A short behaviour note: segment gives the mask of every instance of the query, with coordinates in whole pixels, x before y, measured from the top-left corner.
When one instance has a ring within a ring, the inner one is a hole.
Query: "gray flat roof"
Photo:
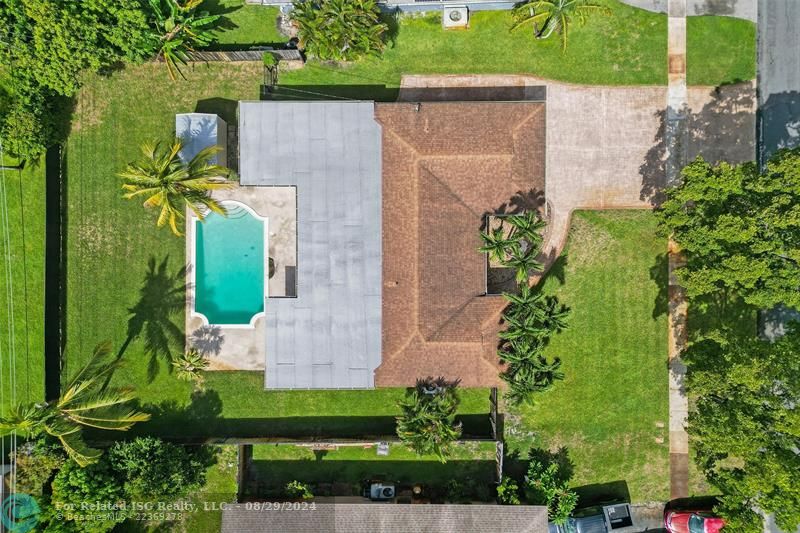
[[[326,533],[331,532],[362,533],[397,533],[420,532],[453,533],[544,533],[548,531],[547,508],[543,506],[457,505],[453,504],[426,505],[377,503],[343,503],[337,504],[315,503],[313,509],[282,512],[262,512],[246,509],[245,505],[227,505],[223,511],[221,529],[222,533],[276,532],[287,533]]]
[[[381,215],[381,134],[371,102],[264,102],[239,103],[240,182],[244,186],[280,186],[293,185],[297,187],[297,298],[269,298],[266,303],[266,357],[265,386],[270,389],[341,388],[373,388],[374,371],[381,363],[381,302],[382,268]]]

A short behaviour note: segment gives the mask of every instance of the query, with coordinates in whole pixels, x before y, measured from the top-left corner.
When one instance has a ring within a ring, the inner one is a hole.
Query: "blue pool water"
[[[203,222],[196,222],[196,267],[195,310],[205,316],[211,325],[247,325],[255,314],[264,311],[264,222],[254,217],[246,210],[238,206],[227,205],[228,218],[211,212]]]

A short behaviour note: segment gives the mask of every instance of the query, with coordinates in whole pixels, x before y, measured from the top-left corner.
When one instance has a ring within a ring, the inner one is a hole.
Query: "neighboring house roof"
[[[416,379],[429,375],[460,379],[465,386],[489,386],[498,383],[499,362],[496,355],[499,314],[506,303],[501,296],[486,296],[486,256],[477,251],[481,244],[479,234],[486,214],[532,208],[533,198],[540,199],[545,185],[545,105],[539,102],[424,102],[420,104],[408,103],[376,104],[376,117],[383,129],[383,361],[375,376],[377,386],[412,385]]]
[[[374,370],[381,362],[381,161],[380,128],[375,121],[372,102],[265,102],[239,103],[240,181],[243,186],[297,186],[297,298],[269,298],[266,303],[266,388],[368,388],[374,386]]]
[[[175,119],[176,137],[180,138],[185,142],[179,155],[183,161],[188,162],[201,150],[213,145],[218,145],[222,149],[211,159],[211,163],[227,166],[227,161],[225,152],[227,139],[227,124],[215,114],[193,113],[177,114]]]
[[[330,504],[314,503],[314,508],[271,511],[248,510],[244,505],[230,505],[223,510],[221,532],[226,533],[273,532],[290,533],[308,533],[335,532],[358,533],[451,533],[543,533],[548,531],[546,506],[454,505],[428,505],[375,503],[355,504]]]

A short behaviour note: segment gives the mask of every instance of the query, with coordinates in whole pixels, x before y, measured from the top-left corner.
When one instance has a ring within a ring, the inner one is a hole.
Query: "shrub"
[[[558,525],[563,525],[577,505],[578,498],[576,493],[570,489],[566,477],[566,473],[562,471],[561,466],[554,460],[546,462],[534,457],[530,462],[526,479],[527,483],[527,497],[533,505],[546,505],[548,509],[548,516],[550,521]]]
[[[33,495],[40,495],[43,488],[53,475],[66,461],[64,453],[58,445],[47,443],[43,438],[37,441],[25,443],[16,450],[15,458],[17,471],[16,488],[18,492]]]
[[[379,55],[385,47],[383,37],[388,28],[386,24],[381,22],[380,11],[375,0],[295,0],[290,18],[297,27],[300,44],[307,54],[325,60],[348,61],[371,55]]]
[[[314,496],[309,485],[296,480],[293,480],[286,485],[286,492],[289,497],[294,498],[300,498],[304,500],[308,500],[313,499]]]
[[[519,487],[515,480],[507,476],[505,476],[502,481],[497,487],[497,499],[500,504],[507,505],[519,505],[521,502],[519,496]]]
[[[204,452],[192,453],[184,447],[165,442],[153,437],[139,437],[131,441],[117,443],[108,451],[108,461],[124,483],[126,494],[133,499],[149,499],[167,497],[181,497],[204,484],[207,462],[203,456]]]
[[[52,492],[51,503],[55,510],[67,508],[81,509],[81,506],[87,502],[99,502],[104,504],[113,505],[125,501],[125,491],[108,461],[102,461],[82,468],[75,460],[68,460],[56,476],[52,484]],[[94,520],[69,520],[67,515],[54,518],[54,522],[62,522],[64,529],[68,529],[68,524],[74,530],[95,533],[101,533],[113,529],[116,524],[124,521],[124,513],[98,512]]]
[[[445,462],[451,446],[461,435],[461,424],[454,421],[459,401],[457,389],[458,381],[448,382],[442,378],[434,379],[430,377],[419,381],[398,404],[403,414],[397,418],[397,433],[401,440],[419,455],[432,454],[438,457],[441,462]]]
[[[9,153],[23,160],[36,160],[45,152],[53,140],[54,134],[52,123],[48,118],[43,99],[37,96],[28,103],[15,98],[9,101],[7,112],[2,118],[2,125],[0,129],[4,151]]]

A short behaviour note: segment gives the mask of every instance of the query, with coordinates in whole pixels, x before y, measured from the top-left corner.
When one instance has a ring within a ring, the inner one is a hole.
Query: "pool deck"
[[[268,280],[268,293],[273,298],[284,296],[292,290],[287,287],[287,274],[296,264],[297,251],[296,208],[296,189],[290,186],[283,187],[244,186],[238,185],[234,189],[214,191],[214,198],[221,201],[232,200],[245,204],[259,215],[269,220],[269,254],[276,266],[274,276]],[[230,327],[209,325],[200,317],[193,314],[195,288],[192,284],[192,271],[196,265],[190,264],[187,270],[186,328],[187,336],[187,348],[194,346],[200,348],[200,343],[194,341],[198,337],[203,337],[212,370],[245,370],[264,371],[266,355],[265,335],[265,317],[261,314],[250,327]],[[188,210],[186,216],[186,257],[191,260],[195,244],[194,217]]]

